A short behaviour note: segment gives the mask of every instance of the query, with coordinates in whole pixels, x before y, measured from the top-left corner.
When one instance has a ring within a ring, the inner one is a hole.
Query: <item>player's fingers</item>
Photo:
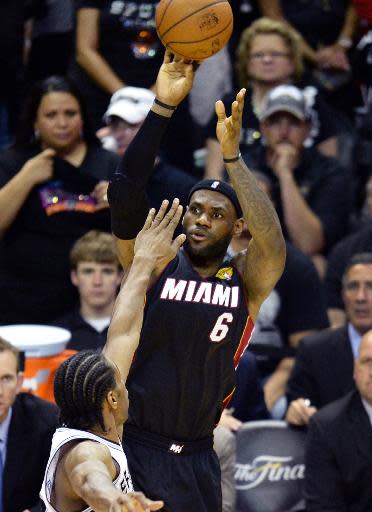
[[[161,205],[155,217],[152,222],[152,227],[156,227],[160,224],[164,217],[164,216],[169,204],[169,201],[167,200],[163,200]]]
[[[185,71],[185,75],[187,80],[191,80],[193,79],[194,71],[195,71],[192,63],[186,67]]]
[[[137,506],[137,499],[135,498],[131,498],[125,505],[124,504],[122,510],[126,512],[138,512],[140,510],[142,509]]]
[[[186,235],[184,234],[179,234],[172,243],[172,247],[176,253],[178,251],[185,241],[186,239]]]
[[[174,213],[174,214],[170,219],[167,228],[173,235],[173,233],[177,226],[182,216],[183,211],[183,207],[180,205],[179,204],[177,208]]]
[[[232,104],[232,112],[231,116],[234,123],[239,121],[240,119],[240,114],[239,105],[238,101],[234,101]]]
[[[179,200],[178,198],[174,198],[171,206],[169,210],[162,220],[159,226],[159,229],[163,229],[168,226],[171,220],[173,219],[177,212],[177,210],[179,206]]]
[[[224,123],[226,130],[229,135],[233,135],[234,133],[234,126],[232,121],[232,117],[230,116],[229,118],[225,119]]]
[[[148,215],[145,222],[143,229],[146,230],[150,227],[154,219],[156,211],[154,208],[151,208],[149,211]]]
[[[137,501],[142,508],[139,510],[150,511],[155,511],[160,509],[164,506],[164,502],[160,500],[154,501],[149,499],[141,492],[136,492],[136,497]]]
[[[236,102],[237,100],[239,104],[244,104],[244,100],[246,92],[246,90],[247,89],[243,88],[237,93],[236,98]]]
[[[148,502],[148,506],[147,504],[148,510],[152,511],[156,511],[162,509],[164,506],[164,502],[162,501],[153,501],[147,500]]]
[[[226,113],[224,103],[220,100],[218,100],[215,104],[215,111],[217,115],[218,119],[218,122],[224,122],[226,118]]]
[[[172,61],[173,57],[173,53],[167,48],[166,48],[164,56],[164,58],[163,62],[166,64],[170,63]]]

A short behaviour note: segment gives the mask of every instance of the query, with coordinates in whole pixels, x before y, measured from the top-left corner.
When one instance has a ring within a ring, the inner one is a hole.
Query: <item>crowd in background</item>
[[[277,208],[287,245],[287,259],[284,274],[262,306],[250,347],[237,372],[237,387],[231,409],[224,413],[220,424],[234,432],[245,422],[264,418],[286,419],[290,425],[310,427],[309,450],[316,445],[325,465],[335,501],[339,498],[341,482],[359,482],[358,490],[341,490],[349,507],[331,510],[372,511],[372,496],[364,473],[372,475],[372,437],[366,433],[365,466],[361,462],[357,475],[335,475],[330,468],[332,450],[343,449],[343,438],[332,448],[325,432],[345,408],[360,407],[354,393],[359,393],[366,408],[366,418],[372,419],[372,343],[367,340],[359,351],[361,339],[372,327],[372,3],[366,0],[230,0],[234,15],[234,32],[226,48],[200,64],[191,94],[174,113],[147,190],[150,205],[158,208],[163,198],[179,197],[185,207],[189,191],[200,178],[226,179],[221,152],[216,138],[214,104],[221,97],[228,109],[240,87],[246,88],[241,145],[241,155]],[[71,330],[71,350],[103,347],[116,294],[122,275],[111,232],[107,187],[119,161],[147,115],[156,94],[155,79],[165,51],[156,35],[155,18],[156,0],[2,0],[0,10],[0,220],[0,325],[33,323],[58,325]],[[320,495],[313,475],[306,490],[307,511],[313,511],[328,498]],[[246,231],[229,246],[228,257],[247,247],[250,234]],[[226,512],[233,509],[233,499],[225,494]],[[314,472],[314,461],[309,455],[307,462]],[[323,416],[317,411],[326,406]],[[5,509],[20,512],[22,508]]]

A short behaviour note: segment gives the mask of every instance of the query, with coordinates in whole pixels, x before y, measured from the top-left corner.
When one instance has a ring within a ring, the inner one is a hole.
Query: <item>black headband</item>
[[[190,199],[193,193],[199,190],[205,189],[210,190],[221,193],[227,197],[232,203],[236,211],[237,218],[242,218],[243,214],[237,195],[234,189],[230,185],[223,181],[210,179],[208,179],[197,182],[190,191],[188,198],[188,203],[190,203]]]

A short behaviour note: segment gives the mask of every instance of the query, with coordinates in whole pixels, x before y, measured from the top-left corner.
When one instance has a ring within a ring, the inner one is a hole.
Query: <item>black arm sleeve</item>
[[[108,199],[110,206],[112,232],[120,239],[129,240],[135,238],[143,225],[149,209],[145,191],[145,188],[153,170],[155,159],[163,136],[171,118],[164,117],[150,111],[139,131],[129,146],[119,165],[108,187]]]
[[[171,119],[150,111],[140,129],[126,151],[118,168],[117,173],[125,176],[137,186],[140,190],[145,188],[152,172],[156,156],[163,136]]]

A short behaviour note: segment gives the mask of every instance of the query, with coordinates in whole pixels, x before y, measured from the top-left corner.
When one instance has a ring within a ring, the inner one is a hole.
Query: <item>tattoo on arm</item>
[[[252,238],[245,256],[242,262],[241,270],[243,271],[244,280],[250,304],[250,313],[254,321],[257,316],[261,303],[273,288],[283,272],[285,260],[285,245],[278,216],[267,194],[260,189],[256,179],[241,159],[226,166],[231,182],[238,196],[243,211],[243,215]]]
[[[273,231],[280,231],[280,224],[275,210],[267,194],[259,188],[256,178],[249,170],[241,158],[237,161],[226,165],[227,171],[231,182],[238,196],[243,212],[244,218],[248,224],[248,228],[253,238],[261,238],[266,236]]]

